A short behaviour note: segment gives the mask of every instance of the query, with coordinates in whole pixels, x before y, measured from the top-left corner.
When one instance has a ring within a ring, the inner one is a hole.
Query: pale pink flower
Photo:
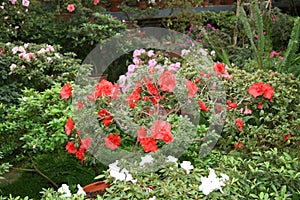
[[[285,58],[281,56],[279,58],[280,62],[281,61]]]
[[[133,63],[137,66],[138,66],[140,61],[138,57],[134,57],[133,59]]]
[[[11,0],[9,1],[13,4],[15,4],[17,0]]]
[[[145,50],[143,49],[136,49],[133,53],[133,57],[135,57],[139,56],[144,53],[145,53]]]
[[[42,54],[46,52],[47,52],[47,50],[43,48],[42,48],[38,51],[37,52],[38,54]]]
[[[191,51],[189,50],[183,49],[181,52],[182,57],[183,56],[186,55]]]
[[[30,2],[29,0],[22,0],[22,5],[28,7],[29,6]]]
[[[72,12],[76,9],[75,8],[74,4],[70,4],[67,6],[67,10],[70,12]]]
[[[152,57],[154,55],[154,51],[153,50],[149,50],[151,51],[148,51],[148,57]]]
[[[47,45],[46,49],[49,51],[54,52],[55,51],[53,47],[54,46],[48,45]]]
[[[11,64],[10,69],[12,71],[13,71],[17,68],[16,64]]]
[[[252,110],[250,109],[248,109],[247,105],[245,108],[241,108],[240,111],[240,112],[246,114],[244,115],[251,114],[252,114]]]
[[[98,5],[99,1],[100,0],[94,0],[94,4],[95,6]]]
[[[132,64],[128,66],[128,73],[133,73],[135,70],[136,66]]]
[[[256,34],[254,34],[254,38],[258,39],[258,35]]]
[[[157,63],[155,59],[152,59],[148,61],[149,68],[150,67],[154,67]]]
[[[28,43],[25,43],[24,46],[25,49],[27,49],[29,45]]]

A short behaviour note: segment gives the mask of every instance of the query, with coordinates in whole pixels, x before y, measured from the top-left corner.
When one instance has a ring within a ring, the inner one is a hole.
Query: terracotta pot
[[[107,188],[111,185],[108,183],[103,182],[105,181],[97,181],[99,182],[95,182],[90,184],[83,187],[83,190],[87,193],[104,193],[106,189]]]
[[[209,0],[205,0],[200,4],[203,6],[208,6],[209,2]]]
[[[224,5],[232,5],[234,2],[234,0],[224,0]]]
[[[110,11],[113,12],[120,12],[121,10],[119,7],[121,4],[123,0],[110,0]]]
[[[213,5],[221,5],[221,0],[213,0]]]
[[[138,5],[141,10],[143,10],[147,9],[147,2],[142,0],[143,1],[139,1]]]

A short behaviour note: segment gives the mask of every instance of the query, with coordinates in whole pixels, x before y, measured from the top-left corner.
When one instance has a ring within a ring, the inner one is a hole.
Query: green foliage
[[[296,55],[299,49],[300,33],[300,17],[297,17],[295,21],[293,30],[292,31],[290,40],[284,56],[284,58],[278,70],[280,72],[294,73],[294,75],[299,76],[300,74],[299,64],[300,64],[299,60],[300,54]],[[297,56],[298,58],[295,57]]]
[[[25,89],[21,100],[19,106],[12,106],[6,110],[6,114],[0,124],[1,141],[4,141],[0,149],[5,154],[3,155],[10,154],[18,150],[22,147],[24,151],[41,152],[53,151],[58,148],[62,148],[66,143],[67,138],[64,129],[65,123],[71,111],[71,108],[66,101],[62,101],[59,95],[60,89],[61,89],[60,84],[56,84],[55,86],[40,93],[33,89]]]
[[[10,170],[8,169],[12,166],[8,163],[2,163],[0,166],[0,175],[0,179],[4,179],[3,178],[1,175],[2,175],[7,172]],[[3,157],[2,153],[0,150],[0,161]]]
[[[68,31],[67,38],[68,41],[71,41],[71,44],[69,50],[76,53],[80,58],[84,59],[87,55],[96,45],[117,34],[126,30],[126,25],[120,21],[111,16],[112,15],[98,13],[94,13],[92,17],[93,17],[93,21],[80,24],[76,25],[78,26],[71,25]]]
[[[79,60],[74,58],[74,54],[71,53],[67,54],[62,54],[58,52],[60,47],[43,44],[38,45],[36,44],[14,44],[10,43],[4,44],[0,43],[0,49],[4,52],[0,54],[0,73],[1,77],[0,82],[1,87],[0,91],[1,101],[5,104],[17,103],[16,97],[19,97],[22,89],[27,88],[33,88],[39,91],[42,91],[50,87],[55,83],[63,83],[74,79],[77,70],[79,66]]]
[[[243,144],[248,143],[249,150],[252,151],[258,148],[262,149],[266,149],[274,147],[281,148],[289,144],[283,141],[283,135],[290,133],[292,135],[291,140],[291,146],[297,146],[297,142],[300,137],[298,129],[300,124],[299,118],[300,102],[299,90],[300,86],[299,78],[295,79],[289,75],[271,72],[257,71],[251,74],[245,71],[236,69],[230,69],[232,80],[226,81],[224,83],[227,89],[227,94],[231,101],[239,103],[237,109],[227,111],[227,122],[223,130],[223,139],[219,140],[219,145],[227,149],[229,144],[233,145],[236,141],[243,141]],[[262,97],[253,98],[248,92],[250,85],[257,82],[269,83],[275,90],[272,102]],[[242,118],[244,125],[242,132],[238,131],[235,125],[235,118]],[[248,115],[241,113],[239,110],[246,107],[252,110],[252,114]],[[258,102],[263,102],[263,109],[258,109]]]

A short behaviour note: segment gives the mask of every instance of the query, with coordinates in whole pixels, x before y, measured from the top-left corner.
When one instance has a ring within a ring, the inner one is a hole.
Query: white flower
[[[216,52],[214,50],[210,52],[210,55],[214,57],[216,54]]]
[[[110,176],[115,178],[115,181],[119,180],[120,181],[132,181],[130,182],[135,183],[138,181],[134,179],[133,178],[132,176],[127,169],[123,168],[122,170],[117,166],[119,162],[117,159],[115,162],[110,164],[109,166]]]
[[[213,169],[209,168],[210,172],[208,177],[201,177],[201,182],[203,183],[199,186],[199,190],[203,192],[203,194],[207,195],[212,192],[212,191],[217,189],[220,190],[221,193],[223,193],[222,188],[222,186],[225,186],[225,181],[230,179],[229,178],[226,174],[221,174],[221,177],[223,178],[218,178],[216,175],[215,171]]]
[[[151,155],[147,155],[141,158],[142,160],[139,164],[140,166],[144,166],[145,163],[150,163],[154,161],[154,159]]]
[[[176,164],[177,164],[178,159],[174,157],[169,155],[167,158],[167,162],[172,162]]]
[[[64,194],[61,196],[66,197],[72,197],[72,195],[69,189],[69,186],[66,184],[62,184],[62,186],[58,189],[58,193]]]
[[[180,165],[185,171],[186,169],[187,174],[189,174],[191,169],[195,168],[194,167],[191,163],[190,161],[183,161]]]
[[[156,200],[156,196],[151,197],[153,198],[149,198],[149,200]]]
[[[17,67],[17,65],[15,64],[11,64],[10,69],[12,71],[14,71]]]
[[[86,195],[86,194],[82,187],[78,184],[77,183],[78,192],[77,190],[77,195]]]
[[[190,50],[183,49],[181,52],[181,56],[187,55],[190,51]]]

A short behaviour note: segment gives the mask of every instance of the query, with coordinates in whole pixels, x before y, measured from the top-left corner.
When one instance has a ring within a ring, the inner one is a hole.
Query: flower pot
[[[208,6],[209,2],[209,0],[205,0],[200,4],[203,6]]]
[[[113,12],[120,12],[121,10],[119,7],[121,4],[123,0],[110,0],[110,11]]]
[[[213,0],[213,5],[221,5],[221,0]]]
[[[86,198],[96,198],[98,194],[99,195],[103,195],[105,192],[106,188],[110,187],[110,184],[108,183],[103,182],[105,181],[97,181],[99,182],[95,182],[88,185],[84,187],[83,186],[83,190],[86,192]]]
[[[224,0],[224,5],[232,5],[234,2],[234,0]]]
[[[147,2],[142,0],[143,1],[139,1],[138,5],[141,10],[143,10],[147,9]]]

